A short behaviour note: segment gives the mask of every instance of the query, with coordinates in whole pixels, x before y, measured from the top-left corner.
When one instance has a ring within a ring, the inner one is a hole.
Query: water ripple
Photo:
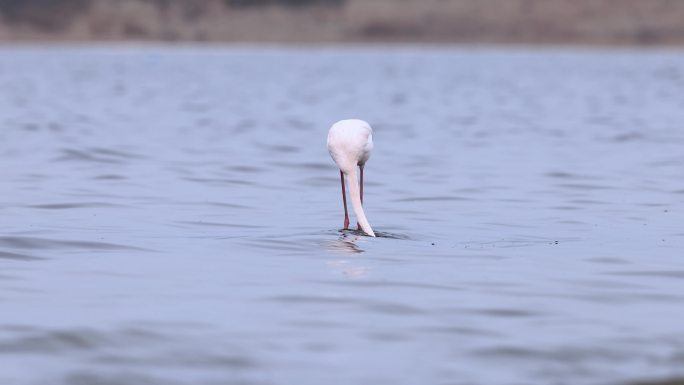
[[[101,202],[71,202],[69,203],[61,203],[39,204],[29,205],[23,206],[28,208],[45,209],[58,210],[62,209],[85,208],[105,208],[120,207],[124,207],[123,205]]]
[[[69,148],[61,150],[61,155],[55,160],[62,161],[71,161],[97,163],[121,164],[130,159],[138,159],[142,158],[140,155],[106,148],[92,147],[93,148],[77,149]]]
[[[632,276],[639,276],[661,278],[680,279],[684,279],[684,270],[675,270],[653,271],[648,271],[621,271],[606,273],[611,275]]]
[[[83,241],[71,241],[50,239],[30,237],[10,236],[0,237],[0,245],[8,248],[23,249],[75,249],[98,250],[126,250],[149,251],[147,249],[131,246],[101,242]]]
[[[12,260],[29,261],[45,260],[46,258],[30,255],[1,251],[0,249],[0,259]]]

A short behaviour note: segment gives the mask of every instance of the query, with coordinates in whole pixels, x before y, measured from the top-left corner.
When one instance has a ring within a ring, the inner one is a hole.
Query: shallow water
[[[535,384],[614,384],[684,375],[684,171],[684,53],[673,51],[578,51],[486,49],[351,48],[331,49],[110,47],[44,48],[0,48],[0,383],[5,384]],[[327,129],[336,119],[361,116],[374,126],[375,151],[366,168],[365,202],[368,218],[380,236],[375,239],[343,231],[338,173],[325,148]]]

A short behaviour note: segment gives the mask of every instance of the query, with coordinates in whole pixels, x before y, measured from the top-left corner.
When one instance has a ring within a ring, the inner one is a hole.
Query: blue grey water
[[[369,384],[618,384],[684,375],[684,51],[620,50],[380,47],[310,48],[87,46],[83,47],[5,47],[0,49],[0,379],[2,385]],[[374,128],[375,151],[366,167],[365,208],[378,239],[340,230],[343,218],[338,173],[325,148],[326,131],[335,120],[353,117],[367,119]]]

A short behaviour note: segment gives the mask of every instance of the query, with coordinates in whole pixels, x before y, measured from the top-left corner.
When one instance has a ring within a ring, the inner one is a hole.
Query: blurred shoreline
[[[489,46],[507,44],[516,45],[637,46],[684,46],[684,1],[657,0],[371,0],[205,0],[201,2],[190,0],[3,0],[0,4],[0,44],[25,43],[165,42],[169,43],[326,45],[335,44],[362,45],[380,43]]]
[[[73,41],[69,40],[51,41],[33,40],[11,41],[0,41],[0,49],[11,50],[55,49],[59,50],[70,49],[87,51],[91,50],[110,49],[123,51],[148,50],[161,49],[207,51],[224,49],[237,50],[244,50],[275,51],[283,49],[290,51],[295,50],[309,51],[314,50],[337,52],[346,50],[362,52],[366,50],[372,52],[377,50],[414,52],[419,51],[485,51],[500,52],[504,51],[517,52],[542,52],[549,51],[587,53],[620,53],[641,52],[684,53],[684,45],[671,44],[651,45],[560,43],[456,43],[428,42],[424,43],[410,42],[266,42],[234,42],[230,41],[222,42],[169,41],[105,40],[93,40]]]

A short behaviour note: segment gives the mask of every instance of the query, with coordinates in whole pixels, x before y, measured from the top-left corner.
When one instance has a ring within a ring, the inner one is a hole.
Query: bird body
[[[368,123],[364,121],[355,119],[350,119],[337,122],[330,129],[327,142],[329,153],[342,172],[349,172],[359,166],[363,166],[369,158],[373,148],[372,133],[372,129]]]
[[[328,151],[340,170],[343,200],[345,209],[345,230],[348,226],[348,218],[343,175],[346,177],[353,209],[358,221],[359,228],[369,235],[376,237],[365,215],[363,208],[363,172],[365,164],[369,158],[373,148],[372,129],[368,123],[362,120],[354,119],[338,121],[329,130],[327,141]],[[361,172],[361,179],[359,184],[357,178],[357,166]]]

